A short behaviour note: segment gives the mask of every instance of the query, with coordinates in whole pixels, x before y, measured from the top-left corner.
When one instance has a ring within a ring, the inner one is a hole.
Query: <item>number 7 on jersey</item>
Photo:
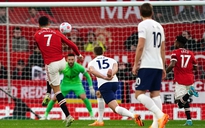
[[[53,34],[47,34],[43,36],[46,38],[47,38],[47,42],[46,46],[50,46],[50,42],[52,35]]]

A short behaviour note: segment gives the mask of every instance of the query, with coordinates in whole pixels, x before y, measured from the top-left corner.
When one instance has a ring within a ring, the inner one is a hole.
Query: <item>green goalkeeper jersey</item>
[[[80,73],[82,73],[86,78],[89,85],[90,86],[92,86],[92,80],[89,74],[84,67],[76,62],[75,62],[73,66],[71,68],[67,63],[65,69],[60,72],[61,73],[64,75],[62,82],[63,83],[68,83],[70,85],[82,84],[82,82],[79,76]]]

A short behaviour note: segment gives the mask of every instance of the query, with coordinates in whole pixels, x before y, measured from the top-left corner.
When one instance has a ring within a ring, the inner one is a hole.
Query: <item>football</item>
[[[69,22],[64,22],[62,23],[61,23],[59,28],[60,32],[64,34],[69,33],[71,32],[72,28],[71,24],[67,23]]]
[[[107,73],[107,77],[112,77],[112,69],[109,69]]]

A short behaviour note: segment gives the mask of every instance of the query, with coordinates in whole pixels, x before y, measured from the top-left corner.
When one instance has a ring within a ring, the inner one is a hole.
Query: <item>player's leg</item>
[[[135,96],[137,100],[141,103],[149,110],[155,114],[158,119],[158,122],[159,128],[163,128],[168,121],[169,116],[168,115],[163,113],[162,111],[149,96],[145,95],[147,89],[148,90],[152,93],[152,91],[158,92],[159,95],[161,85],[162,71],[163,70],[155,69],[140,69],[138,72],[138,77],[136,81]]]
[[[117,82],[109,82],[104,84],[99,88],[99,89],[102,96],[105,101],[106,105],[107,103],[108,105],[113,111],[114,112],[115,112],[123,116],[125,116],[129,117],[133,119],[135,119],[136,123],[140,126],[144,126],[144,124],[141,120],[139,115],[132,113],[125,108],[120,106],[119,105],[116,100],[115,96],[115,92],[116,92],[119,86],[119,83]]]
[[[187,119],[186,123],[183,125],[188,126],[192,126],[193,125],[191,117],[190,108],[189,102],[187,102],[184,106],[184,108]]]
[[[42,106],[47,106],[51,98],[50,95],[51,97],[51,87],[48,81],[46,82],[47,84],[47,91],[45,96],[42,102]]]
[[[159,95],[155,93],[155,92],[154,90],[151,96],[150,94],[150,96],[159,109],[162,110],[162,101]],[[153,114],[153,120],[152,124],[150,128],[158,128],[158,120],[155,114]],[[153,94],[154,94],[154,95],[153,96]],[[155,97],[155,95],[156,95],[156,96]]]
[[[190,85],[192,86],[188,86],[177,84],[178,86],[177,85],[178,89],[177,87],[179,93],[180,93],[181,96],[184,96],[180,98],[178,102],[178,106],[181,108],[184,107],[184,106],[187,102],[190,96],[194,95],[194,96],[198,97],[198,93],[195,89],[194,86]]]
[[[90,102],[85,93],[85,91],[82,85],[81,84],[79,85],[72,85],[73,89],[74,92],[76,96],[81,98],[85,105],[89,113],[91,118],[94,118],[92,107],[91,103]]]
[[[46,110],[44,114],[44,117],[40,120],[44,120],[48,119],[48,116],[54,105],[57,100],[55,96],[49,101],[49,102],[46,108]]]
[[[176,103],[177,103],[179,108],[184,108],[186,117],[187,117],[187,120],[185,124],[183,125],[191,125],[189,126],[193,125],[191,118],[190,110],[190,106],[188,101],[189,97],[193,95],[190,95],[189,90],[190,92],[190,87],[191,87],[193,86],[189,86],[181,85],[177,83],[175,85],[175,97]]]
[[[47,71],[50,71],[47,73],[48,75],[49,82],[57,99],[59,105],[64,113],[66,117],[66,126],[69,127],[74,120],[74,119],[70,114],[67,107],[65,98],[64,97],[62,93],[61,94],[60,85],[60,78],[59,71],[63,69],[65,67],[66,63],[65,59],[60,60],[62,61],[53,62],[46,67]]]
[[[48,119],[48,115],[52,109],[54,105],[57,100],[55,96],[49,101],[49,102],[47,106],[46,110],[44,114],[44,117],[40,120],[43,120]],[[70,90],[66,90],[67,88],[66,89],[62,88],[62,87],[61,85],[61,90],[64,97],[70,92]]]
[[[105,104],[104,100],[101,95],[100,92],[101,91],[96,91],[96,94],[98,106],[98,117],[96,121],[93,123],[88,125],[91,126],[104,126],[103,118],[104,114]]]
[[[188,93],[187,86],[178,84],[179,83],[175,83],[175,99],[177,102],[178,107],[180,108],[184,108],[184,106],[187,102],[188,98],[189,100],[190,95]]]

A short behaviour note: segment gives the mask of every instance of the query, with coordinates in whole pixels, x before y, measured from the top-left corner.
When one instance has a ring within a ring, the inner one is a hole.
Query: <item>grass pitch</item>
[[[66,128],[65,125],[65,123],[62,123],[62,120],[0,120],[0,128]],[[140,127],[136,124],[135,124],[133,120],[106,120],[104,121],[105,125],[105,126],[101,128],[135,128]],[[68,128],[100,128],[98,127],[93,127],[87,125],[93,122],[93,120],[75,120],[71,126]],[[184,126],[182,125],[186,122],[184,121],[175,121],[171,120],[167,123],[166,128],[175,128],[190,127],[190,126]],[[204,128],[205,126],[205,120],[201,121],[193,121],[194,126],[191,126],[193,128]],[[152,121],[148,120],[147,120],[143,122],[145,123],[145,124],[144,128],[149,128],[150,124],[151,126]]]

